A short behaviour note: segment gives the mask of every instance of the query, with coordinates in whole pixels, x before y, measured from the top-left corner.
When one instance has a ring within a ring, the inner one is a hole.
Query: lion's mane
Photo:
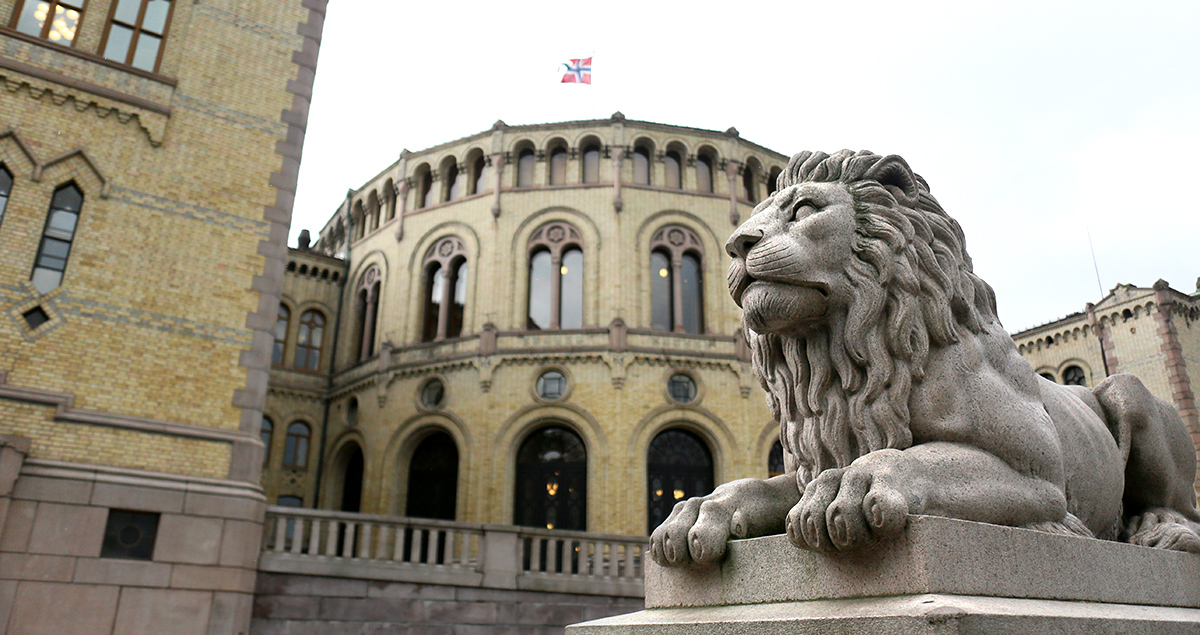
[[[855,200],[856,236],[848,277],[855,292],[845,311],[827,316],[825,327],[805,337],[755,333],[746,327],[745,334],[774,418],[781,423],[781,441],[792,459],[801,486],[826,469],[847,466],[858,457],[878,449],[910,447],[909,396],[913,383],[922,381],[929,351],[970,338],[997,319],[993,289],[973,273],[961,228],[930,194],[926,181],[912,173],[899,157],[884,157],[865,151],[842,150],[832,155],[805,151],[794,156],[778,180],[778,191],[802,181],[844,183]]]

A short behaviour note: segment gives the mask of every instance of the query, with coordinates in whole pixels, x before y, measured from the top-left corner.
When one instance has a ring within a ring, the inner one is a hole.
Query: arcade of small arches
[[[350,206],[349,231],[340,218],[320,247],[331,254],[339,245],[358,241],[409,209],[419,210],[493,192],[497,186],[504,190],[575,185],[613,185],[615,178],[606,178],[601,166],[601,158],[612,160],[618,172],[626,158],[631,162],[631,171],[620,179],[624,185],[716,195],[716,172],[725,171],[731,189],[742,203],[754,205],[771,194],[783,168],[776,166],[766,167],[756,156],[747,156],[741,161],[723,158],[714,146],[702,143],[692,152],[682,141],[670,140],[660,147],[649,137],[641,136],[628,146],[605,145],[597,135],[586,135],[573,146],[563,137],[554,137],[539,147],[527,137],[514,141],[507,152],[488,155],[479,147],[466,150],[461,161],[453,154],[416,164],[407,177],[398,181],[388,178],[358,197]],[[548,164],[540,183],[536,166],[539,162]],[[505,177],[505,166],[515,164]]]
[[[1092,329],[1090,325],[1083,325],[1083,326],[1048,335],[1026,342],[1018,344],[1018,352],[1022,354],[1029,352],[1040,350],[1072,341],[1076,341],[1090,337],[1092,333]]]

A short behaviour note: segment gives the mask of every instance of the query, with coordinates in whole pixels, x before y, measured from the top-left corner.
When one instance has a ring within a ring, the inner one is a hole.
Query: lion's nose
[[[730,238],[727,242],[726,249],[730,256],[734,258],[745,258],[754,245],[763,238],[763,231],[759,228],[739,228]]]

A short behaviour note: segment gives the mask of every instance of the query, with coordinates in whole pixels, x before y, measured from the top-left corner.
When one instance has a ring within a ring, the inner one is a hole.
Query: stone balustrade
[[[456,522],[285,507],[268,506],[259,570],[268,572],[451,585],[455,586],[631,597],[643,597],[643,558],[648,540],[644,537]]]

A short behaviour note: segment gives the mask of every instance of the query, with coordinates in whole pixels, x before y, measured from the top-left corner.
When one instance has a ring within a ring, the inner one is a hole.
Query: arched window
[[[441,239],[433,244],[425,255],[423,269],[425,277],[424,318],[422,338],[425,342],[460,336],[462,330],[468,268],[464,243],[458,237],[450,236]]]
[[[370,358],[374,353],[377,310],[381,285],[381,272],[378,266],[372,265],[363,275],[357,288],[355,309],[357,320],[357,326],[356,359],[363,360]]]
[[[263,455],[263,465],[269,464],[273,433],[273,423],[271,419],[264,415],[260,427],[260,439],[264,446]]]
[[[478,194],[487,190],[488,168],[486,159],[481,155],[474,160],[472,167],[472,177],[473,187],[472,194]]]
[[[741,184],[742,186],[741,198],[753,204],[757,203],[756,194],[756,172],[754,168],[750,163],[743,167]]]
[[[1086,373],[1081,367],[1074,365],[1066,367],[1062,372],[1064,385],[1071,385],[1086,386]]]
[[[307,464],[311,434],[309,426],[301,422],[292,422],[287,429],[282,467],[296,469],[305,469]]]
[[[557,185],[565,184],[566,180],[568,153],[566,149],[562,147],[558,147],[550,151],[550,185]]]
[[[342,482],[341,501],[339,507],[340,511],[355,513],[361,511],[361,498],[364,475],[364,456],[360,447],[355,443],[351,443],[341,451],[342,461],[340,461]]]
[[[767,183],[767,195],[769,196],[775,193],[778,189],[777,182],[778,184],[778,179],[782,172],[780,168],[776,167],[771,169]]]
[[[1052,374],[1047,372],[1042,372],[1044,373],[1040,373],[1040,376],[1052,382],[1056,382],[1055,378]]]
[[[530,265],[528,315],[527,329],[573,329],[582,327],[583,309],[583,252],[581,246],[582,239],[576,228],[564,222],[553,222],[542,226],[531,235],[529,243]]]
[[[446,184],[445,201],[451,201],[456,200],[462,196],[462,175],[454,158],[450,156],[446,162],[445,172],[446,176]]]
[[[322,312],[315,310],[308,310],[301,315],[296,345],[295,368],[315,371],[319,369],[323,340],[323,333],[326,321]]]
[[[650,270],[651,312],[651,326],[653,330],[693,333],[704,332],[702,281],[703,246],[698,236],[690,229],[680,226],[668,226],[658,230],[651,238]]]
[[[83,193],[73,182],[58,188],[54,192],[42,238],[30,280],[40,293],[46,293],[56,288],[61,284],[69,256],[83,201]]]
[[[414,173],[414,179],[416,186],[416,203],[418,207],[428,207],[434,204],[433,187],[433,178],[428,164],[423,164],[418,167]]]
[[[517,168],[517,187],[532,187],[534,184],[535,155],[533,150],[527,148],[520,151],[518,155]]]
[[[696,160],[696,170],[697,190],[701,192],[713,193],[713,159],[707,154],[698,154]]]
[[[409,468],[405,516],[455,521],[459,455],[454,439],[446,432],[438,431],[423,439],[413,452]]]
[[[3,164],[0,164],[0,223],[2,223],[7,202],[10,195],[13,183],[13,177]]]
[[[280,304],[278,311],[277,319],[274,336],[274,343],[272,355],[272,364],[277,365],[282,364],[286,345],[287,333],[289,325],[290,311],[285,305]]]
[[[664,159],[665,175],[665,186],[669,188],[682,189],[682,160],[679,152],[670,149],[665,155]]]
[[[564,427],[552,426],[539,429],[530,434],[521,445],[517,455],[514,524],[552,529],[586,530],[586,504],[587,452],[582,439],[574,432]]]
[[[640,145],[635,147],[633,155],[633,183],[640,185],[650,185],[650,150],[645,146]]]
[[[600,180],[600,146],[593,144],[589,144],[583,149],[582,183],[598,183]]]
[[[651,443],[647,456],[648,512],[647,534],[664,521],[676,503],[683,499],[710,494],[714,486],[713,463],[711,452],[706,443],[694,433],[680,429],[669,429],[658,434]]]
[[[771,448],[768,459],[768,471],[769,477],[777,476],[785,473],[786,469],[784,460],[782,444],[779,440],[776,440]]]

